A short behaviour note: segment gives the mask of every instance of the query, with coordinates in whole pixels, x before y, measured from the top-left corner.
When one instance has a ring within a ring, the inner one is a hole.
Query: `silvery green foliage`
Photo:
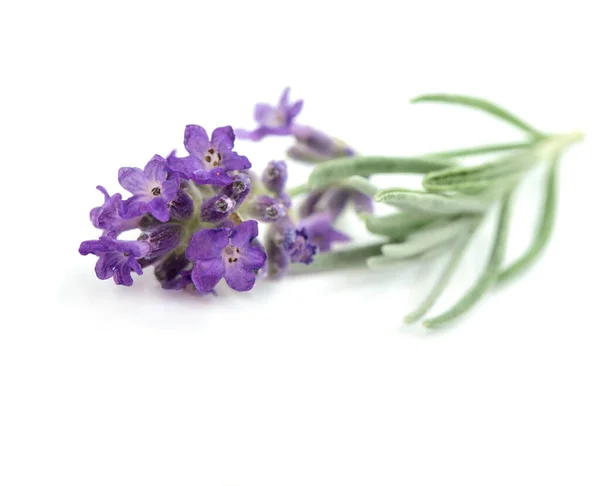
[[[567,147],[584,139],[581,133],[553,135],[543,133],[504,109],[486,100],[460,95],[432,94],[414,98],[413,103],[435,102],[459,105],[479,110],[511,124],[524,132],[526,139],[522,141],[452,150],[413,157],[345,157],[323,162],[314,168],[306,185],[297,189],[299,193],[334,183],[348,186],[397,210],[384,216],[368,215],[364,218],[365,227],[371,233],[384,239],[381,243],[317,256],[313,269],[320,270],[362,263],[375,270],[413,259],[429,257],[433,252],[449,251],[450,257],[435,283],[421,304],[404,318],[407,323],[418,321],[426,315],[447,287],[484,215],[493,208],[499,207],[491,254],[480,276],[465,294],[449,309],[439,315],[426,318],[422,323],[429,328],[444,324],[466,313],[495,285],[506,282],[531,266],[540,255],[550,239],[556,214],[557,170],[560,157]],[[505,252],[509,236],[510,213],[514,202],[514,191],[529,171],[540,164],[547,165],[544,202],[534,239],[523,255],[510,264],[505,261]],[[380,189],[367,178],[373,174],[423,174],[421,191],[393,187]],[[493,159],[477,165],[463,166],[460,158],[491,154]]]

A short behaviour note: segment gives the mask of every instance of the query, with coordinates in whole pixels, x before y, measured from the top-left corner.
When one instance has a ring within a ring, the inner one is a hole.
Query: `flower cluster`
[[[257,278],[264,274],[275,277],[281,276],[291,263],[311,264],[318,251],[328,251],[334,242],[349,241],[348,237],[334,228],[333,224],[348,203],[352,202],[358,211],[370,211],[371,201],[353,190],[341,187],[332,187],[309,194],[298,210],[299,220],[294,219],[291,198],[287,192],[288,167],[285,161],[270,161],[259,177],[253,173],[249,159],[234,151],[235,133],[230,126],[216,128],[210,136],[200,125],[187,125],[184,135],[184,146],[188,154],[180,158],[174,150],[166,158],[156,154],[143,168],[125,167],[118,171],[119,184],[132,195],[126,199],[119,193],[110,195],[102,185],[97,188],[104,196],[104,203],[90,211],[91,223],[103,233],[98,239],[81,242],[79,250],[82,255],[97,255],[96,274],[100,279],[113,278],[115,283],[128,286],[133,284],[132,272],[142,274],[144,268],[153,266],[155,275],[164,289],[178,290],[192,288],[201,294],[212,293],[221,278],[235,291],[252,290]],[[238,137],[258,141],[268,135],[291,135],[297,140],[287,154],[301,160],[322,160],[354,153],[349,147],[311,128],[296,124],[294,120],[302,108],[302,100],[291,104],[287,88],[276,107],[258,103],[254,113],[259,126],[255,131],[237,130]],[[131,230],[141,231],[136,240],[121,239],[120,235]],[[259,242],[259,222],[266,227],[264,245]]]
[[[230,126],[215,129],[210,138],[202,127],[190,124],[185,130],[184,143],[188,155],[179,159],[173,151],[166,159],[156,154],[143,169],[130,167],[120,168],[118,178],[121,186],[132,194],[127,200],[119,193],[110,196],[102,186],[97,187],[105,196],[104,204],[91,210],[90,218],[94,226],[104,232],[98,240],[84,241],[79,250],[82,255],[93,254],[99,257],[95,268],[99,279],[113,278],[115,283],[130,286],[133,282],[131,271],[141,274],[144,267],[154,265],[156,277],[165,289],[182,289],[193,285],[199,293],[210,293],[222,277],[234,290],[247,291],[253,287],[258,273],[265,264],[266,254],[256,239],[258,232],[257,221],[243,221],[236,215],[250,191],[250,179],[246,173],[251,166],[248,159],[233,151],[235,136]],[[143,233],[136,240],[130,241],[118,239],[120,233],[137,228]]]

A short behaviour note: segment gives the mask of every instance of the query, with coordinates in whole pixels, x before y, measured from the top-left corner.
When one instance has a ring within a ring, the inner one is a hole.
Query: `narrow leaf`
[[[430,309],[441,295],[447,286],[459,263],[467,247],[473,233],[472,229],[463,233],[457,241],[449,260],[437,280],[435,284],[423,301],[414,311],[405,316],[404,322],[408,324],[415,322],[424,316]]]
[[[314,261],[310,266],[298,264],[291,267],[293,274],[315,273],[321,271],[330,270],[342,267],[365,265],[366,260],[370,257],[382,254],[380,250],[382,243],[371,244],[359,247],[319,254],[315,257]]]
[[[454,319],[465,313],[475,305],[486,292],[496,281],[503,261],[507,243],[511,197],[512,193],[508,191],[503,198],[498,222],[494,245],[486,268],[484,272],[473,286],[452,308],[442,314],[422,322],[425,327],[431,327],[445,323]]]
[[[395,258],[405,258],[414,256],[422,253],[435,247],[440,246],[454,239],[466,230],[473,222],[468,219],[459,219],[453,221],[431,226],[411,234],[407,237],[405,242],[385,244],[381,247],[381,251],[384,256]]]
[[[437,171],[427,174],[423,180],[423,187],[430,191],[439,192],[456,191],[470,194],[485,190],[492,185],[505,184],[510,187],[519,180],[522,174],[532,168],[539,159],[536,153],[532,151],[523,151],[518,153],[503,157],[493,161],[469,167],[459,167]]]
[[[485,211],[489,206],[489,202],[474,198],[462,197],[453,197],[421,191],[416,191],[398,188],[392,188],[379,191],[374,197],[375,201],[379,202],[392,203],[398,207],[411,210],[437,214],[449,215],[461,213],[480,213]]]
[[[384,216],[379,216],[368,215],[366,218],[366,229],[372,233],[385,236],[392,238],[402,238],[420,228],[421,228],[438,220],[438,218],[434,217],[408,213],[398,212]]]
[[[537,260],[548,243],[551,236],[555,221],[557,201],[557,177],[559,154],[557,154],[549,169],[546,182],[546,190],[544,198],[543,211],[538,222],[537,231],[535,238],[525,253],[509,266],[501,272],[498,279],[498,283],[503,283],[509,280],[528,268]]]
[[[528,148],[531,148],[533,144],[530,140],[525,142],[520,142],[501,144],[480,146],[436,152],[426,154],[427,157],[453,158],[483,155],[491,153],[503,152]]]
[[[309,177],[309,185],[313,188],[330,185],[332,183],[354,176],[368,176],[374,174],[405,173],[425,173],[454,166],[455,162],[432,157],[406,157],[408,158],[372,156],[373,157],[348,157],[327,161],[315,167]]]
[[[531,135],[537,138],[544,136],[537,130],[505,109],[495,104],[484,99],[462,95],[444,94],[427,94],[415,98],[411,100],[412,103],[429,102],[438,102],[452,104],[456,104],[473,108],[478,109],[507,122],[513,125]]]

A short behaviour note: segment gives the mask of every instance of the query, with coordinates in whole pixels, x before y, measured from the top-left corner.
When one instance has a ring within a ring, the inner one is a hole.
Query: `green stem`
[[[293,197],[304,194],[304,193],[309,192],[311,188],[310,187],[308,183],[304,183],[293,187],[287,190],[287,194],[291,197]]]
[[[379,243],[343,250],[319,254],[310,266],[296,265],[292,266],[292,273],[297,274],[312,273],[335,269],[341,267],[355,266],[360,265],[365,266],[365,261],[370,257],[381,254],[381,247],[383,243]]]

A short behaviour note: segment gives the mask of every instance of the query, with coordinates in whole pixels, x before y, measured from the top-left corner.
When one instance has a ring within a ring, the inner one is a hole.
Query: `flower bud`
[[[307,126],[297,125],[292,128],[292,133],[296,139],[296,143],[287,151],[289,157],[300,161],[313,162],[317,162],[353,155],[354,151],[348,146],[342,142],[332,138],[324,133]]]
[[[287,166],[285,161],[270,161],[262,174],[262,181],[266,189],[276,194],[282,193],[288,178]]]
[[[144,241],[149,244],[150,248],[149,252],[146,256],[146,259],[150,260],[170,252],[176,248],[181,241],[183,233],[183,229],[179,224],[170,223],[166,224],[163,224],[153,229],[147,233],[143,233],[138,239],[140,241]]]
[[[244,174],[238,174],[235,178],[234,182],[226,186],[221,190],[221,194],[227,196],[235,202],[236,206],[240,206],[243,202],[249,193],[251,189],[251,185],[250,178]]]
[[[249,212],[252,217],[262,222],[275,222],[286,216],[287,212],[287,209],[283,203],[272,197],[265,195],[254,197],[249,205],[250,207]]]
[[[193,214],[194,208],[194,204],[192,198],[182,190],[179,190],[177,193],[175,198],[167,205],[169,209],[169,214],[172,219],[178,219],[182,220],[191,218]]]
[[[225,195],[217,195],[204,201],[201,207],[200,215],[202,220],[206,222],[218,222],[227,218],[233,211],[236,205],[233,199]]]

